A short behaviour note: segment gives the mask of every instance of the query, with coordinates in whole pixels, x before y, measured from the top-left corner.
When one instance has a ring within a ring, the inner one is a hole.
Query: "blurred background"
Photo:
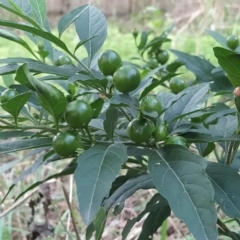
[[[135,57],[136,51],[131,33],[134,28],[140,31],[149,29],[154,30],[156,34],[160,34],[165,29],[174,23],[175,26],[171,35],[172,43],[165,48],[172,48],[198,55],[203,55],[214,63],[217,63],[212,53],[212,48],[218,44],[204,32],[207,29],[215,30],[224,35],[234,34],[238,35],[240,28],[239,22],[240,18],[240,1],[238,0],[145,0],[94,0],[90,1],[82,0],[46,0],[48,12],[48,16],[51,26],[55,28],[60,17],[74,8],[83,4],[91,3],[101,9],[108,21],[108,38],[103,48],[112,48],[117,50],[121,54],[123,58]],[[71,28],[64,36],[64,40],[69,39],[69,46],[74,45],[78,40],[77,36],[71,35]],[[11,19],[13,16],[3,10],[0,9],[1,16],[6,19]],[[1,41],[0,46],[4,45],[5,41]]]
[[[108,24],[108,37],[102,49],[112,48],[119,53],[124,60],[128,60],[137,55],[137,52],[131,32],[134,28],[140,31],[147,30],[153,30],[157,35],[170,26],[174,24],[174,28],[170,35],[171,43],[165,43],[164,48],[168,49],[170,48],[196,55],[201,55],[210,60],[213,64],[217,64],[212,48],[219,44],[204,31],[207,29],[215,30],[225,36],[232,34],[239,36],[240,30],[240,0],[120,0],[94,0],[90,1],[78,0],[46,0],[49,20],[54,32],[57,34],[56,26],[60,17],[74,8],[83,4],[90,3],[96,6],[105,14]],[[64,184],[69,194],[80,231],[82,239],[84,239],[85,229],[77,210],[78,202],[72,176],[51,181],[51,197],[53,200],[52,220],[54,224],[56,237],[52,239],[75,239],[74,232],[70,220],[68,208],[62,189],[61,184]],[[139,191],[134,196],[127,200],[124,211],[116,217],[110,217],[106,223],[107,227],[103,235],[103,240],[121,240],[120,233],[126,222],[127,218],[131,218],[135,216],[144,208],[145,204],[151,197],[155,193],[151,190],[146,191]],[[11,213],[0,219],[0,239],[26,239],[27,227],[27,220],[30,215],[30,210],[28,200],[24,201],[15,209]],[[2,209],[8,209],[13,205],[15,197],[28,186],[45,178],[50,172],[52,174],[65,166],[66,162],[59,161],[63,163],[55,163],[42,166],[41,170],[29,175],[17,185],[2,206]],[[36,160],[31,157],[25,158],[26,152],[20,152],[2,156],[6,162],[14,161],[17,159],[24,159],[17,168],[13,168],[8,172],[0,175],[0,198],[6,194],[14,179],[17,176],[33,162]],[[173,216],[167,221],[167,239],[192,239],[183,223]],[[0,54],[1,58],[8,57],[25,57],[30,56],[28,52],[14,43],[1,38],[0,45]],[[62,37],[70,49],[74,49],[79,40],[73,28],[71,26]],[[141,220],[135,227],[129,236],[129,240],[135,240],[141,230]],[[1,18],[9,20],[21,20],[19,19],[14,19],[13,16],[2,9],[0,9]],[[184,76],[189,79],[193,76],[189,73]],[[158,231],[155,239],[160,239]],[[31,44],[29,39],[22,37]],[[41,221],[41,217],[36,219]]]

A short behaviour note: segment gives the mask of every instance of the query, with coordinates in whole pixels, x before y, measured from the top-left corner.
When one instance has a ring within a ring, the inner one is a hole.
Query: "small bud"
[[[132,31],[133,38],[134,37],[136,39],[139,33],[139,31],[135,29]]]
[[[237,87],[235,88],[233,94],[234,92],[235,97],[240,97],[240,87]]]

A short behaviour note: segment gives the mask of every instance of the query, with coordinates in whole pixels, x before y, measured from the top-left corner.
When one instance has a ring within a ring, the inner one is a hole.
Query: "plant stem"
[[[73,54],[71,52],[71,56],[85,69],[91,77],[95,78],[95,77],[92,73],[90,69],[81,61]]]
[[[88,127],[86,127],[84,128],[87,133],[88,136],[90,141],[91,141],[92,144],[94,142]]]
[[[232,152],[234,144],[234,141],[231,141],[229,145],[229,146],[226,158],[226,164],[229,165],[231,164],[232,160]]]
[[[218,218],[217,223],[222,229],[225,233],[225,235],[229,237],[234,240],[238,240],[239,239],[234,236],[234,235],[223,222],[219,219]]]
[[[216,158],[218,162],[221,162],[221,158],[220,158],[218,153],[215,147],[214,149],[214,153]]]
[[[17,126],[13,124],[12,123],[1,118],[0,117],[0,121],[3,123],[5,123],[5,124],[14,128]]]
[[[129,122],[132,120],[124,110],[122,107],[118,107],[122,114],[126,117]]]
[[[167,232],[167,219],[164,219],[166,220],[162,223],[161,230],[161,236],[160,240],[166,240]]]
[[[76,234],[77,239],[80,240],[81,240],[79,235],[78,232],[74,217],[72,208],[69,200],[67,191],[63,184],[62,185],[62,189],[64,193],[65,198],[69,209],[72,220],[73,227]]]

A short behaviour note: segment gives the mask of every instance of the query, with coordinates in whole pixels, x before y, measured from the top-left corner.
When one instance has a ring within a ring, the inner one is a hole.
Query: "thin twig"
[[[69,202],[72,203],[73,188],[73,175],[70,175],[69,180]],[[68,214],[67,226],[67,230],[68,232],[70,228],[71,214]],[[67,240],[68,240],[68,234],[66,239]]]
[[[81,240],[79,235],[78,232],[74,217],[71,205],[69,200],[67,191],[62,182],[61,186],[62,184],[62,189],[64,193],[65,198],[67,202],[68,207],[71,215],[73,225],[75,233],[76,233],[76,236],[78,240]]]
[[[0,214],[0,218],[2,218],[12,211],[23,203],[35,193],[38,191],[38,188],[37,188],[33,190],[27,194],[22,198],[16,202],[10,207],[2,213]]]
[[[238,239],[234,236],[234,235],[223,222],[219,219],[218,218],[217,223],[221,228],[224,232],[227,237],[228,235],[231,239],[236,240]]]
[[[122,107],[118,107],[122,114],[126,117],[129,122],[131,121],[131,119],[128,115],[124,110]]]

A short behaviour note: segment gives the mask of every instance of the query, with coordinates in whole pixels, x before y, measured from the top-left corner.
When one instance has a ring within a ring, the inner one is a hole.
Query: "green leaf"
[[[145,31],[144,30],[141,34],[141,37],[139,45],[137,46],[138,50],[142,50],[145,46],[146,45],[149,33]]]
[[[36,63],[39,62],[34,59],[29,58],[13,57],[7,57],[9,58],[1,59],[0,58],[0,63],[25,63],[34,62]]]
[[[143,217],[145,215],[148,213],[155,213],[159,212],[159,214],[161,217],[158,222],[159,226],[162,224],[162,220],[170,215],[171,209],[170,209],[167,201],[158,193],[152,197],[152,198],[146,205],[145,209],[136,217],[130,220],[127,220],[127,222],[122,232],[122,240],[125,240],[130,232],[130,231],[136,222],[140,221]],[[152,234],[149,232],[149,235],[144,239],[148,239],[148,236]],[[150,226],[150,228],[149,230],[152,228]]]
[[[14,80],[13,75],[9,74],[11,75],[2,75],[2,78],[4,83],[7,88],[11,85],[14,84]]]
[[[132,195],[139,189],[149,189],[154,188],[154,185],[150,175],[148,174],[144,174],[134,178],[130,179],[117,189],[109,198],[104,201],[103,205],[106,210],[107,211],[108,211],[113,207],[120,205],[121,203],[125,203],[123,202]]]
[[[32,17],[28,16],[27,14],[22,11],[21,10],[13,1],[11,1],[11,5],[12,3],[14,7],[15,5],[15,9],[14,9],[11,7],[7,6],[4,4],[0,3],[0,7],[3,8],[17,16],[18,16],[30,23],[35,27],[38,29],[41,29],[41,27],[34,21]]]
[[[209,162],[207,168],[206,167],[206,172],[213,186],[215,193],[214,199],[221,208],[222,210],[228,217],[233,218],[240,218],[240,188],[239,190],[240,182],[240,176],[237,171],[234,170],[229,166],[225,164],[217,163],[213,162]]]
[[[93,112],[93,118],[98,118],[98,117],[102,110],[102,108],[105,102],[104,101],[102,98],[99,98],[97,99],[90,104],[91,107]]]
[[[6,30],[2,29],[0,29],[0,37],[4,38],[17,43],[24,47],[26,49],[36,58],[38,58],[34,52],[33,52],[31,48],[23,39],[16,35]]]
[[[139,100],[146,96],[149,93],[155,88],[160,85],[162,85],[163,82],[170,79],[178,74],[172,73],[168,73],[170,74],[166,74],[168,75],[164,77],[160,80],[156,81],[152,81],[152,83],[143,90],[140,96]]]
[[[240,72],[239,68],[240,60],[240,54],[234,52],[220,47],[215,47],[214,49],[213,47],[214,53],[214,54],[218,60],[219,63],[221,67],[225,70],[230,81],[233,86],[236,87],[240,86]]]
[[[88,75],[84,74],[76,74],[72,76],[68,79],[69,84],[77,81],[83,85],[97,89],[101,89],[102,88],[106,89],[108,81],[104,78],[100,79],[96,79]]]
[[[195,56],[182,52],[174,50],[170,51],[175,54],[185,65],[187,69],[191,71],[196,75],[196,79],[199,83],[214,82],[212,83],[211,84],[211,90],[216,92],[221,91],[225,91],[232,90],[232,88],[231,84],[229,80],[221,71],[216,73],[213,72],[213,71],[215,67],[208,61],[197,56]]]
[[[106,112],[106,118],[103,123],[104,129],[110,139],[113,140],[114,130],[115,130],[118,119],[118,108],[114,107],[115,108],[108,108],[108,110]]]
[[[94,6],[90,5],[81,15],[76,18],[74,22],[76,30],[77,33],[81,41],[83,41],[90,38],[94,36],[96,36],[96,37],[84,43],[84,45],[87,51],[88,55],[88,60],[89,60],[88,64],[90,67],[90,63],[93,57],[102,46],[106,38],[107,34],[107,27],[106,20],[104,16],[100,10]]]
[[[117,143],[119,144],[105,145],[96,145],[87,150],[81,154],[78,158],[78,167],[75,172],[74,176],[77,188],[80,212],[85,223],[88,224],[94,219],[94,217],[99,210],[103,199],[109,191],[112,183],[115,179],[119,172],[123,163],[127,160],[127,148],[123,144]]]
[[[6,1],[8,2],[9,7],[11,5],[12,8],[19,10],[20,13],[22,13],[22,12],[27,14],[28,16],[32,16],[32,10],[31,5],[30,5],[28,0],[15,0],[15,1],[13,0],[4,0],[3,2],[6,6]],[[9,4],[10,3],[10,5],[9,5]],[[17,6],[19,7],[16,7]]]
[[[34,11],[34,14],[36,17],[37,22],[39,23],[41,27],[46,29],[46,30],[50,32],[50,30],[48,22],[46,16],[47,13],[46,4],[45,0],[39,0],[37,1],[33,0],[29,0],[33,11]]]
[[[227,46],[227,43],[226,38],[217,32],[210,30],[206,30],[206,32],[218,42],[225,48],[232,50]],[[240,51],[240,47],[239,46],[234,50],[237,52],[239,52]]]
[[[179,93],[181,97],[170,106],[169,106],[165,112],[165,120],[170,123],[170,122],[175,120],[176,119],[177,119],[183,115],[187,114],[195,110],[199,110],[197,108],[197,104],[203,100],[210,89],[209,84],[205,83],[201,84],[200,84],[192,86],[184,90],[183,92]],[[170,131],[173,131],[178,125],[179,121],[176,121],[169,125]],[[179,97],[177,95],[172,97],[172,102],[177,98]],[[184,91],[186,94],[183,95]]]
[[[122,106],[126,107],[137,108],[138,106],[138,102],[136,98],[131,97],[127,94],[115,94],[109,101],[109,103],[113,106]]]
[[[166,202],[165,205],[161,206],[157,211],[151,212],[149,214],[145,220],[142,227],[142,230],[139,236],[138,240],[152,240],[153,238],[153,234],[156,233],[157,229],[161,226],[165,219],[170,216],[171,212],[171,210],[168,204]]]
[[[86,240],[90,240],[95,230],[93,223],[92,221],[87,227],[86,232]]]
[[[226,38],[217,32],[210,30],[206,29],[208,30],[205,30],[206,32],[218,42],[225,48],[229,48],[228,47],[226,43]]]
[[[207,163],[205,159],[190,152],[182,147],[172,146],[170,147],[166,147],[160,150],[155,150],[149,156],[149,172],[158,191],[164,198],[166,198],[175,216],[183,220],[195,238],[197,240],[217,240],[217,230],[216,226],[217,216],[214,201],[213,203],[214,190],[210,182],[205,173]]]
[[[0,20],[0,26],[3,26],[8,27],[25,31],[33,34],[48,40],[53,43],[57,46],[64,50],[68,53],[71,54],[71,53],[68,49],[65,43],[58,38],[52,34],[46,31],[34,28],[34,27],[29,26],[25,24],[22,24],[11,21],[4,20]]]
[[[210,143],[197,143],[195,144],[199,152],[199,154],[203,157],[205,157],[211,153],[215,148],[215,144],[212,142]]]
[[[10,130],[8,131],[4,131],[0,132],[0,139],[6,139],[10,138],[21,137],[31,136],[35,133],[34,132],[30,132],[26,131],[27,132],[20,130],[22,131],[14,130],[10,131]]]
[[[177,61],[177,60],[167,65],[166,68],[167,72],[171,73],[175,73],[179,67],[180,67],[184,65],[182,61]]]
[[[217,123],[209,125],[209,130],[212,136],[221,136],[226,138],[231,137],[232,137],[237,129],[237,127],[238,121],[236,116],[233,116],[229,115],[227,116],[223,116],[220,118],[219,118]]]
[[[92,39],[96,37],[97,36],[94,36],[90,37],[86,39],[79,42],[76,46],[74,50],[74,54],[78,49],[79,48],[86,43]]]
[[[26,103],[30,97],[32,93],[31,92],[27,92],[17,95],[17,96],[10,99],[6,102],[1,105],[2,108],[6,111],[12,115],[15,120],[16,124],[17,122],[17,118],[21,110]]]
[[[1,164],[0,169],[0,174],[2,174],[10,169],[12,169],[15,165],[21,161],[21,159],[18,159],[4,164]]]
[[[104,228],[106,220],[106,212],[104,208],[102,207],[101,207],[95,217],[93,221],[93,224],[96,232],[95,239],[97,240],[101,240],[102,235]]]
[[[44,109],[46,109],[53,118],[55,122],[56,127],[58,127],[58,120],[65,110],[67,103],[66,99],[64,95],[60,90],[53,86],[42,81],[40,81],[36,79],[29,73],[28,69],[27,64],[24,64],[18,68],[16,76],[16,81],[20,82],[21,84],[22,79],[30,84],[32,88],[36,91],[38,100],[42,107],[43,105]]]
[[[47,137],[43,137],[41,138],[25,139],[12,141],[6,142],[7,141],[0,143],[0,152],[1,154],[14,152],[28,149],[44,147],[45,146],[52,146],[52,138]]]
[[[62,16],[58,23],[58,27],[59,37],[60,37],[70,24],[74,22],[88,7],[89,9],[89,4],[86,4],[74,9],[68,13]],[[76,52],[76,49],[75,50]]]

